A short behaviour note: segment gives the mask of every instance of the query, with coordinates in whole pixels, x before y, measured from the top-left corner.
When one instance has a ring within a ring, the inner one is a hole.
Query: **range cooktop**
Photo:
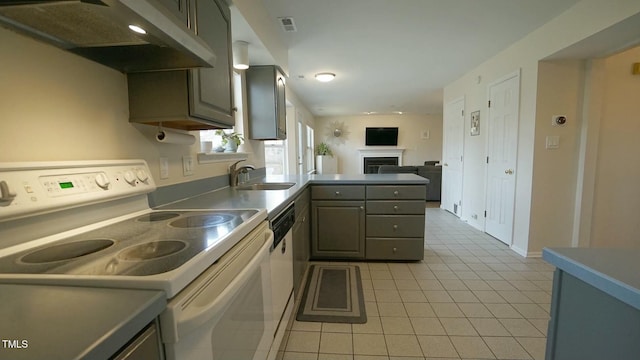
[[[0,259],[0,273],[45,274],[102,275],[118,275],[141,276],[159,274],[178,268],[193,257],[220,243],[238,226],[259,212],[258,210],[248,209],[243,210],[169,211],[155,211],[94,230],[31,249],[25,250]]]

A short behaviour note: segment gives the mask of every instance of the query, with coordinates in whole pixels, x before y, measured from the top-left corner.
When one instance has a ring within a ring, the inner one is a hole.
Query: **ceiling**
[[[360,115],[370,112],[380,114],[393,114],[399,112],[410,114],[442,114],[442,88],[575,4],[577,0],[262,0],[270,21],[279,26],[278,17],[293,17],[297,32],[286,32],[278,27],[280,39],[288,49],[288,85],[315,116],[333,116]],[[239,13],[232,10],[233,39],[250,41],[249,51],[251,64],[263,64],[271,61],[268,53]],[[328,83],[317,82],[313,75],[319,72],[331,72],[336,74],[335,80]]]

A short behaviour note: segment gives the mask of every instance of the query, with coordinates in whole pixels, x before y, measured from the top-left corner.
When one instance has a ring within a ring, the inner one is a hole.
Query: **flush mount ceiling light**
[[[315,74],[315,77],[317,81],[324,82],[328,82],[332,81],[335,77],[336,76],[334,73],[322,72],[324,73],[319,73]]]
[[[137,33],[142,34],[146,34],[146,31],[142,28],[136,25],[131,24],[127,27],[129,27],[129,29]]]
[[[241,70],[245,70],[249,68],[249,62],[248,47],[249,43],[245,41],[235,41],[233,44],[233,65],[235,69]]]

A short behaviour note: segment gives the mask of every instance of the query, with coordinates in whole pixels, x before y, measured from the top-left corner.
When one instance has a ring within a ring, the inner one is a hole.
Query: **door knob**
[[[506,174],[510,175],[514,173],[513,169],[507,169],[506,171],[505,169],[505,174]]]
[[[448,163],[444,163],[443,166],[448,166]]]

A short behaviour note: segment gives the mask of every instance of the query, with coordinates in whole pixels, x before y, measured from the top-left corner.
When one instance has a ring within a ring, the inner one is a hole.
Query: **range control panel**
[[[41,162],[37,163],[0,163],[0,221],[33,215],[53,210],[99,202],[152,192],[156,187],[150,174],[148,166],[144,160],[123,160],[116,161]]]

